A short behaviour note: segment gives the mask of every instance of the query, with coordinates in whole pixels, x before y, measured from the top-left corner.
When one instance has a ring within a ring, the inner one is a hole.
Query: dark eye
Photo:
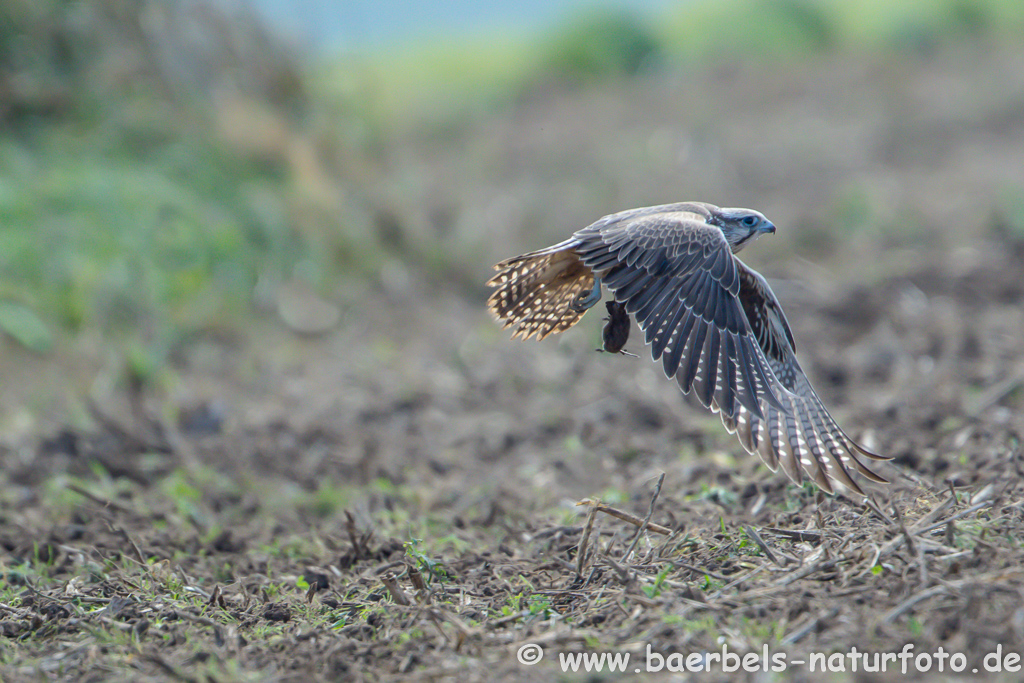
[[[756,226],[759,221],[758,217],[751,215],[745,217],[741,220],[741,224],[747,227],[751,228]]]

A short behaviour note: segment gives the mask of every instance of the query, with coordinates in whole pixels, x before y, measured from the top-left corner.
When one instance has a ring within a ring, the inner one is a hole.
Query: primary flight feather
[[[794,338],[780,305],[764,278],[734,255],[761,234],[775,232],[775,226],[759,212],[740,208],[722,208],[702,202],[684,202],[630,210],[606,216],[556,245],[500,262],[487,285],[496,288],[487,301],[490,312],[514,330],[513,337],[542,339],[570,328],[599,300],[604,285],[639,325],[655,361],[661,360],[666,376],[674,379],[684,393],[693,392],[703,405],[719,413],[727,429],[737,435],[747,452],[756,452],[774,472],[779,466],[798,484],[805,474],[826,492],[833,492],[833,480],[862,495],[863,491],[850,474],[851,470],[874,482],[887,482],[864,464],[863,459],[886,460],[847,437],[825,408],[796,359]]]

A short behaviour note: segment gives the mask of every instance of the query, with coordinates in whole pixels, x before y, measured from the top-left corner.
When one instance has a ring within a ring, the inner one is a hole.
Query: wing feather
[[[845,434],[821,402],[796,358],[791,329],[775,297],[763,277],[737,260],[740,283],[739,298],[755,339],[771,370],[771,379],[786,390],[781,395],[786,406],[783,412],[771,407],[766,411],[764,420],[755,415],[743,416],[750,421],[749,429],[744,427],[740,439],[746,449],[758,453],[769,467],[780,465],[793,480],[799,482],[804,472],[825,491],[832,492],[831,482],[837,482],[859,494],[865,493],[850,473],[851,468],[869,480],[882,483],[886,480],[866,466],[861,458],[880,460],[888,459],[862,447]],[[735,420],[730,425],[740,430]]]
[[[719,344],[719,333],[717,329],[708,324],[705,342],[700,353],[700,364],[704,370],[695,376],[695,391],[698,398],[705,407],[710,406],[714,397],[716,383],[718,378]]]
[[[684,371],[681,377],[677,376],[677,380],[685,393],[689,393],[700,368],[700,362],[708,328],[707,323],[695,314],[695,323],[693,335],[686,345],[686,369],[680,368]]]
[[[663,361],[663,368],[666,376],[671,379],[675,376],[679,367],[683,353],[695,322],[697,318],[680,302],[677,306],[678,313],[673,318],[668,327],[669,335],[666,340],[666,351]],[[678,325],[678,318],[685,315],[685,319],[682,325]]]
[[[634,316],[657,361],[660,357],[667,377],[675,377],[683,392],[690,392],[696,380],[700,386],[699,399],[707,405],[724,380],[730,382],[730,393],[739,400],[722,400],[726,414],[733,414],[737,405],[746,405],[751,412],[762,417],[761,401],[782,408],[775,383],[771,382],[763,354],[752,353],[757,344],[739,341],[752,335],[738,299],[739,280],[736,262],[720,229],[707,223],[707,209],[694,205],[685,204],[656,207],[644,212],[629,212],[619,219],[610,216],[574,234],[580,245],[575,249],[585,264],[602,273],[603,282]],[[727,372],[719,367],[723,332],[737,337],[729,352],[732,368]],[[613,264],[609,255],[614,254],[617,260]]]
[[[829,414],[797,361],[793,336],[782,309],[764,278],[734,256],[721,229],[709,223],[716,207],[698,203],[683,203],[630,210],[604,217],[556,246],[502,262],[488,285],[499,288],[487,302],[495,316],[516,328],[515,336],[542,338],[573,326],[584,313],[575,309],[574,301],[588,292],[597,276],[634,317],[656,362],[660,360],[666,376],[674,379],[684,393],[693,391],[702,404],[719,413],[724,425],[750,453],[757,453],[773,472],[780,467],[797,484],[807,477],[828,493],[836,482],[858,493],[864,493],[849,471],[879,483],[886,480],[864,465],[862,458],[886,460],[851,440]]]
[[[741,388],[739,379],[736,375],[736,362],[735,335],[727,332],[724,336],[724,350],[721,361],[720,383],[716,400],[722,408],[722,413],[728,415],[735,415],[735,405],[736,395]]]
[[[667,308],[665,300],[671,298],[674,292],[673,282],[671,278],[660,278],[654,280],[649,288],[636,296],[637,308],[634,315],[640,319],[652,321],[651,327],[657,330],[657,320]]]
[[[883,479],[863,464],[859,456],[883,459],[859,446],[840,429],[814,392],[796,359],[793,335],[779,304],[764,279],[734,256],[719,229],[707,223],[707,214],[700,206],[684,204],[650,208],[607,218],[574,234],[579,243],[576,251],[587,266],[603,271],[604,283],[634,316],[656,361],[660,359],[666,376],[675,378],[684,394],[693,391],[700,402],[715,410],[748,451],[757,452],[771,469],[780,467],[797,483],[807,477],[829,492],[833,481],[861,493],[848,471],[853,470],[876,482]]]

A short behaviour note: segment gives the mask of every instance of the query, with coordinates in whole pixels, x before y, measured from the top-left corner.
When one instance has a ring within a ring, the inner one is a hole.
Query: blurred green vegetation
[[[543,50],[539,71],[553,78],[563,78],[574,81],[636,75],[644,70],[656,68],[661,59],[661,46],[650,28],[631,15],[607,10],[580,16],[552,35]]]
[[[13,0],[0,7],[0,303],[0,327],[33,350],[48,348],[47,328],[77,333],[89,328],[125,341],[126,356],[151,356],[158,365],[174,343],[194,330],[239,320],[248,313],[260,281],[283,282],[336,267],[309,267],[331,259],[295,235],[302,222],[292,215],[309,204],[296,180],[295,150],[309,104],[298,62],[252,19],[191,16],[182,4],[133,3],[110,0],[82,3],[53,0]],[[202,30],[208,40],[203,50],[182,50],[197,19],[211,19]],[[254,141],[250,146],[237,128],[252,129]],[[307,283],[314,289],[326,287],[323,280]]]
[[[790,59],[835,52],[922,52],[956,41],[1016,41],[1024,30],[1024,4],[1016,0],[863,0],[851,3],[820,0],[702,0],[679,4],[658,24],[620,13],[592,12],[569,20],[542,37],[504,35],[421,45],[311,69],[250,17],[180,14],[181,4],[121,1],[9,0],[0,9],[0,326],[32,349],[48,347],[46,328],[76,332],[92,327],[161,351],[192,330],[244,318],[268,288],[297,279],[326,298],[343,297],[345,278],[375,282],[396,258],[407,268],[466,275],[459,263],[481,244],[461,234],[446,238],[443,210],[435,216],[436,232],[409,230],[380,187],[395,125],[414,119],[434,122],[433,135],[457,143],[473,116],[550,87],[573,87],[665,71],[716,60]],[[391,177],[391,193],[398,193],[409,179]],[[860,215],[854,199],[839,215]],[[187,40],[202,29],[201,50]]]
[[[1024,30],[1024,4],[1015,0],[906,0],[897,3],[886,0],[695,0],[677,5],[661,20],[653,23],[615,10],[594,10],[574,17],[541,37],[498,35],[460,43],[449,40],[425,43],[370,57],[365,71],[372,73],[383,116],[402,116],[438,101],[438,91],[449,96],[440,98],[450,109],[511,101],[554,79],[563,87],[662,70],[680,70],[696,64],[762,59],[785,61],[832,53],[926,54],[945,45],[989,41],[997,43],[1018,41]],[[350,63],[343,61],[323,75],[322,82],[349,82]]]
[[[211,286],[217,293],[250,292],[260,270],[276,262],[280,268],[298,256],[287,225],[258,207],[259,189],[279,185],[278,175],[211,148],[208,140],[176,139],[143,151],[123,139],[103,140],[104,135],[95,131],[84,134],[57,126],[34,135],[32,140],[0,139],[0,164],[6,170],[0,184],[0,260],[5,291],[28,293],[34,303],[72,331],[87,325],[133,327],[152,319],[173,322],[181,316],[211,320],[224,313],[231,299],[205,296]]]

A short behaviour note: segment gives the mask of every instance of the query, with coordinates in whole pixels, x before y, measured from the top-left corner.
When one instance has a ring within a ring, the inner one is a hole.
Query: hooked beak
[[[759,226],[758,231],[762,233],[775,234],[776,232],[776,228],[774,224],[769,221],[765,221]]]

